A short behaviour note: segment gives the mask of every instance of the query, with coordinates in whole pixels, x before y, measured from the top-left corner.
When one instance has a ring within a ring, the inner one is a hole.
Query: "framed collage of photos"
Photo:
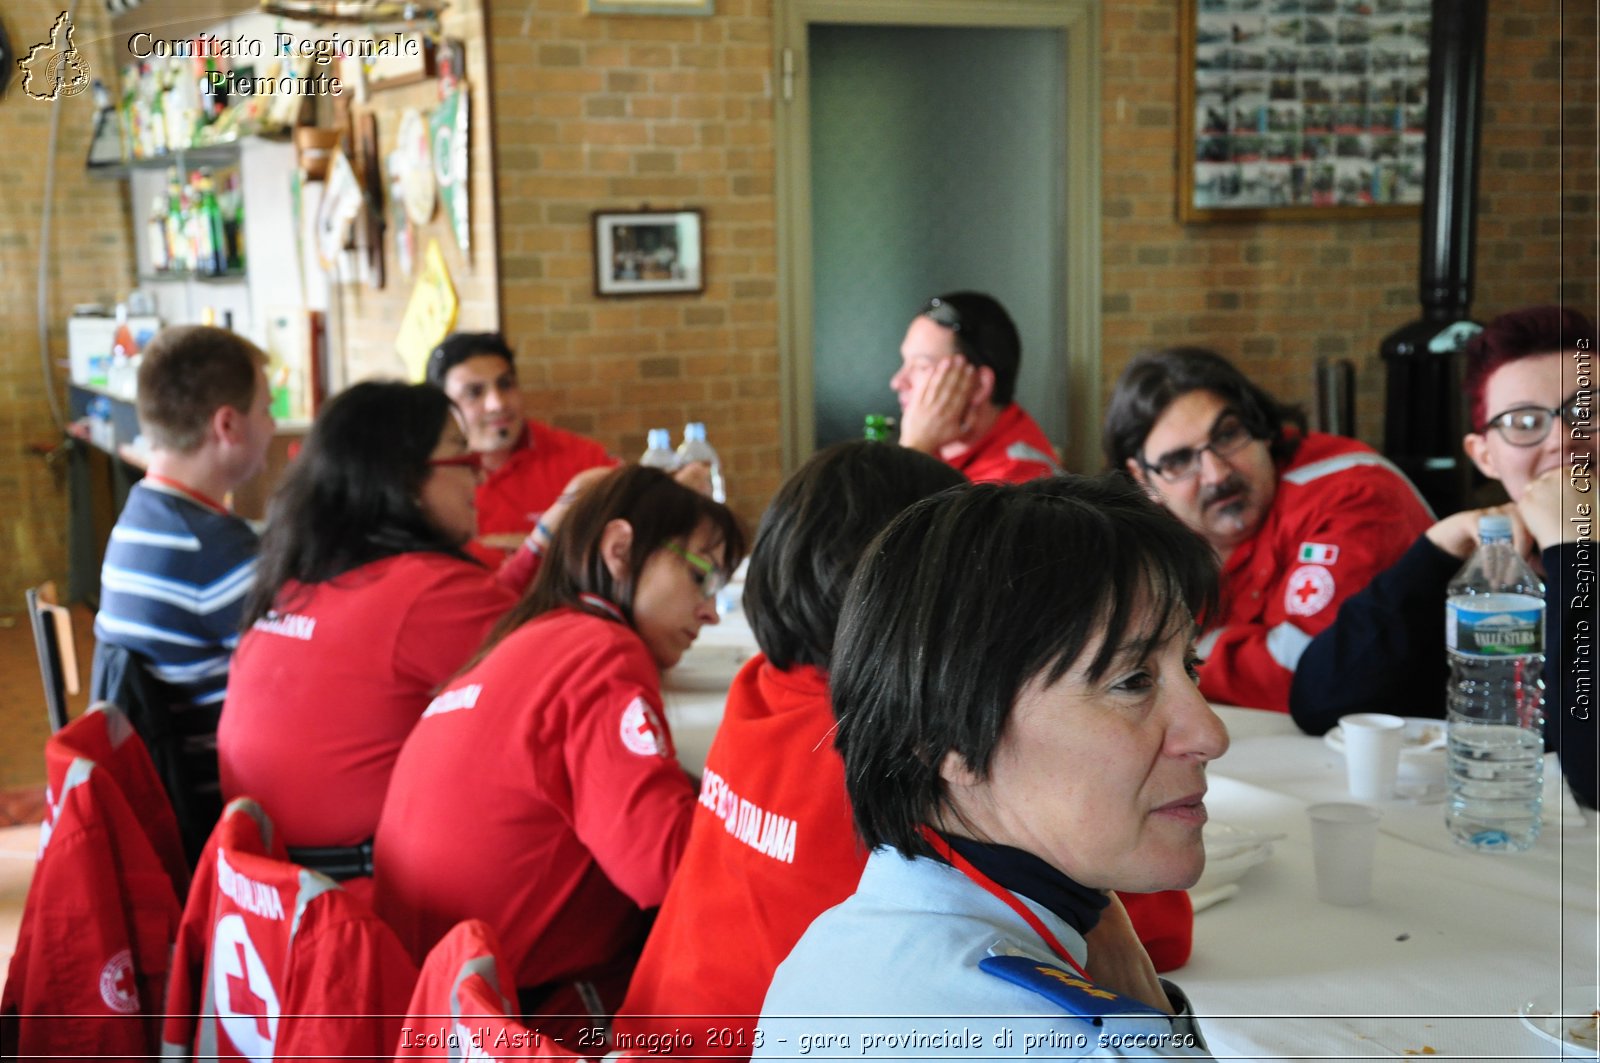
[[[1183,0],[1180,100],[1180,219],[1184,222],[1350,216],[1375,217],[1414,214],[1423,199],[1431,0]]]

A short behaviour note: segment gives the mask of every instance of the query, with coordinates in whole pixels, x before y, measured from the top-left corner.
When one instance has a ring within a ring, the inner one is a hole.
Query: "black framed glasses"
[[[1507,443],[1519,447],[1532,447],[1544,441],[1557,417],[1570,426],[1576,421],[1588,420],[1588,404],[1582,401],[1578,393],[1573,393],[1561,406],[1550,408],[1529,404],[1512,407],[1488,419],[1480,434],[1486,433],[1493,427]]]
[[[962,327],[962,319],[956,308],[942,298],[934,297],[925,304],[920,312],[922,316],[927,316],[938,324],[959,333]]]
[[[682,559],[689,568],[691,576],[699,589],[702,599],[708,601],[713,600],[729,581],[727,574],[721,571],[713,561],[670,541],[664,544],[667,549]]]
[[[1153,463],[1140,458],[1140,465],[1148,472],[1154,473],[1170,483],[1186,481],[1199,473],[1202,455],[1208,450],[1220,459],[1238,452],[1255,438],[1241,417],[1237,413],[1226,412],[1213,424],[1207,444],[1176,449],[1159,456]]]
[[[432,468],[449,467],[456,467],[465,468],[475,472],[483,471],[483,455],[477,451],[469,451],[462,454],[447,457],[429,458],[427,464]]]

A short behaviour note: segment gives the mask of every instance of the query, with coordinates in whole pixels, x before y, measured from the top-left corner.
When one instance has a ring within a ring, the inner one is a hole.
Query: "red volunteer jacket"
[[[476,501],[478,535],[531,533],[541,514],[553,504],[568,481],[576,474],[590,468],[618,464],[601,445],[582,436],[531,419],[503,465],[489,474],[477,490]],[[493,568],[505,558],[505,552],[474,543],[469,550]]]
[[[1039,426],[1018,404],[1013,402],[1003,410],[991,429],[968,449],[947,462],[973,482],[994,481],[1020,483],[1043,476],[1054,475],[1062,471],[1056,463],[1054,449]]]
[[[531,621],[507,637],[477,666],[448,685],[430,705],[400,753],[376,836],[376,905],[416,958],[424,956],[460,919],[481,918],[497,929],[518,988],[544,987],[615,968],[620,956],[630,969],[645,926],[642,909],[660,905],[687,841],[694,801],[691,783],[678,763],[662,709],[659,673],[642,640],[625,622],[562,608]]]
[[[816,915],[852,894],[867,857],[854,831],[841,758],[832,745],[833,717],[824,673],[807,666],[781,672],[759,654],[744,665],[731,686],[723,718],[707,757],[693,829],[681,866],[658,915],[614,1027],[614,1047],[632,1052],[639,1036],[685,1032],[696,1039],[680,1053],[750,1056],[751,1036],[771,976]],[[669,1016],[694,1013],[715,1018],[675,1019]]]
[[[285,845],[293,847],[349,846],[372,839],[395,759],[404,740],[436,692],[477,651],[489,629],[516,601],[480,566],[441,554],[416,552],[379,560],[318,585],[290,584],[279,597],[280,608],[245,634],[233,658],[227,695],[218,730],[218,757],[224,798],[252,796],[268,811]]]
[[[289,863],[268,819],[253,800],[231,801],[205,848],[184,911],[168,987],[162,1053],[166,1059],[344,1057],[387,1058],[394,1050],[418,972],[392,933],[366,905],[323,876]]]
[[[498,937],[490,926],[479,919],[460,922],[431,950],[424,962],[394,1059],[540,1058],[576,1060],[599,1055],[604,1040],[598,1029],[579,1036],[593,1042],[593,1047],[575,1052],[517,1021],[516,994],[501,957]]]
[[[1222,567],[1223,604],[1218,617],[1205,619],[1206,633],[1200,644],[1200,689],[1208,700],[1286,712],[1291,681],[1300,656],[1312,637],[1332,623],[1342,602],[1399,558],[1434,519],[1418,492],[1398,469],[1363,443],[1342,437],[1310,432],[1279,477],[1275,500],[1257,534],[1235,550]]]
[[[811,666],[780,671],[759,654],[746,663],[731,685],[724,716],[709,752],[687,851],[655,922],[613,1029],[613,1048],[634,1055],[661,1054],[645,1048],[653,1037],[672,1054],[749,1057],[754,1046],[754,1026],[773,973],[816,916],[855,891],[867,856],[855,834],[842,761],[832,743],[834,724],[825,675]],[[1180,966],[1189,955],[1193,918],[1186,893],[1173,891],[1148,895],[1122,895],[1131,919],[1160,971]],[[672,1035],[693,1037],[693,1044],[670,1040]]]
[[[139,1057],[158,1053],[165,986],[188,875],[175,820],[145,748],[120,710],[104,704],[70,724],[46,743],[47,817],[41,829],[41,850],[24,907],[19,932],[0,1003],[0,1056],[10,1059],[80,1056]]]

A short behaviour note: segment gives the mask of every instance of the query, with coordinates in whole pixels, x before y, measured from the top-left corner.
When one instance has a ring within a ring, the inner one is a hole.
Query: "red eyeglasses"
[[[475,472],[481,471],[483,466],[481,453],[476,451],[469,451],[463,454],[447,457],[429,458],[427,464],[431,467],[457,467],[466,468]]]

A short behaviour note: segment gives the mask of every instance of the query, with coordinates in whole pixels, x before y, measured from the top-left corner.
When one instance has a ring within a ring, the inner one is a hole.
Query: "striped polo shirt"
[[[244,601],[254,581],[259,540],[247,522],[172,484],[147,478],[133,487],[108,542],[101,577],[101,606],[94,625],[95,639],[127,648],[144,659],[152,675],[186,695],[193,706],[220,706],[225,692],[231,655],[240,638],[239,626]]]

